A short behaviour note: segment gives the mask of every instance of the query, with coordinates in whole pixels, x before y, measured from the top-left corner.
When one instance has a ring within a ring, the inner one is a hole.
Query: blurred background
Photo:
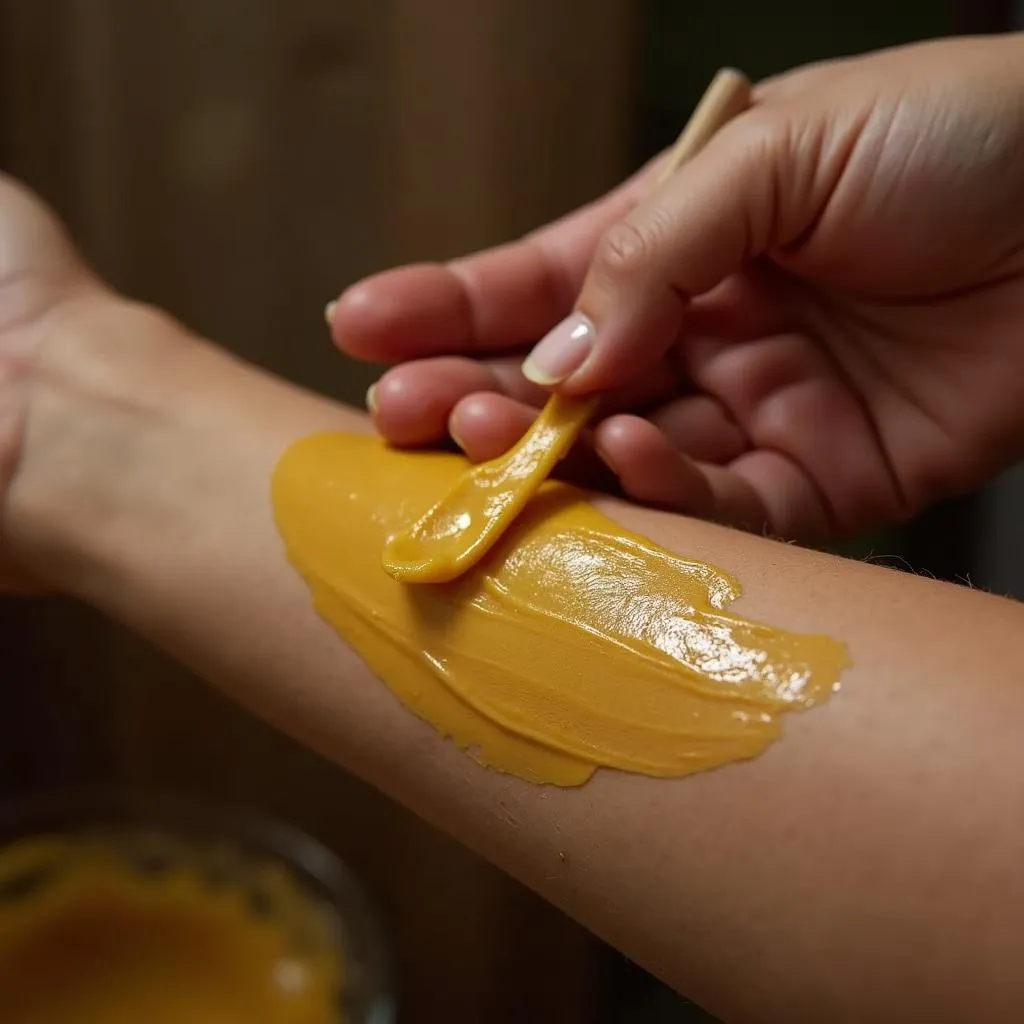
[[[0,0],[0,165],[40,190],[69,222],[87,254],[120,288],[169,308],[194,328],[286,376],[357,404],[377,371],[345,362],[328,344],[321,309],[342,287],[369,272],[413,259],[446,257],[510,238],[602,192],[675,136],[716,67],[731,62],[757,78],[801,63],[926,37],[1024,26],[1024,3],[939,0],[865,0],[827,5],[806,0],[374,0],[173,0]],[[235,708],[139,642],[84,610],[57,601],[0,603],[0,794],[45,785],[122,782],[208,794],[275,814],[322,839],[349,861],[383,909],[398,955],[402,1022],[609,1024],[707,1019],[525,890],[377,794]],[[1011,473],[992,488],[935,510],[898,534],[867,538],[848,553],[1024,596],[1024,475]]]

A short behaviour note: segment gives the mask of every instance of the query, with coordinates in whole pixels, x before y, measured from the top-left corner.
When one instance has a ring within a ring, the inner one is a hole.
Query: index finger
[[[639,198],[646,168],[603,198],[517,241],[444,264],[422,264],[386,271],[353,285],[327,310],[333,341],[348,355],[371,362],[393,363],[434,355],[488,353],[530,345],[570,311],[581,286],[592,251],[606,229],[627,214]]]

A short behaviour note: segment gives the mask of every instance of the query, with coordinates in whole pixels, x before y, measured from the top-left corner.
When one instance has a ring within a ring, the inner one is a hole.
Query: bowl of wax
[[[311,838],[281,823],[238,811],[148,795],[62,795],[39,796],[0,808],[0,1020],[5,1024],[392,1024],[393,1008],[388,953],[377,914],[363,891],[338,858]]]

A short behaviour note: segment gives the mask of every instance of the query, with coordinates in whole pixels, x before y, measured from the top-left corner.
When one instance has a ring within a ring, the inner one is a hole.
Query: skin
[[[269,477],[281,453],[293,440],[324,429],[369,431],[367,417],[282,383],[194,337],[165,315],[110,295],[85,274],[54,272],[75,262],[46,215],[7,185],[0,188],[0,226],[25,213],[33,228],[20,262],[32,272],[5,278],[5,301],[31,310],[0,335],[0,361],[17,380],[0,388],[15,449],[2,502],[6,555],[36,579],[88,601],[149,637],[239,700],[492,860],[727,1021],[929,1019],[1019,1019],[1024,1011],[1022,946],[1024,823],[1017,812],[1024,758],[1019,729],[1024,710],[1016,657],[1024,610],[1012,602],[603,498],[601,510],[655,542],[736,572],[747,591],[736,610],[789,629],[830,633],[848,643],[854,662],[841,693],[821,709],[789,718],[783,739],[758,759],[686,779],[662,780],[604,772],[579,790],[540,788],[482,769],[405,710],[311,609],[308,592],[285,560],[269,507]],[[16,233],[1,233],[9,258]]]
[[[76,316],[78,310],[108,296],[104,288],[79,257],[58,221],[47,211],[31,193],[12,180],[0,174],[0,502],[6,493],[17,465],[28,394],[28,385],[36,353],[36,334],[46,325],[62,323],[66,316]],[[31,592],[39,589],[39,583],[12,558],[6,539],[4,518],[0,504],[0,591]]]
[[[516,242],[444,265],[406,267],[364,281],[345,292],[330,314],[335,343],[357,358],[396,364],[377,384],[370,407],[377,427],[397,445],[428,444],[451,435],[474,461],[502,453],[523,432],[548,392],[526,381],[519,364],[531,345],[575,308],[596,324],[596,344],[584,365],[557,389],[572,393],[603,392],[606,403],[593,432],[594,448],[614,474],[613,486],[632,499],[792,539],[820,541],[900,522],[938,498],[967,490],[1024,454],[1020,328],[1024,311],[1024,35],[930,43],[804,68],[759,85],[752,108],[723,130],[701,155],[652,193],[653,167],[599,201]]]

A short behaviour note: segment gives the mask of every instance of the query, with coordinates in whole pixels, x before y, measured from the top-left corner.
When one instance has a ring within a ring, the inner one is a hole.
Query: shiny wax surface
[[[379,555],[387,539],[448,491],[467,465],[463,459],[445,454],[396,452],[373,438],[326,433],[297,442],[281,458],[273,479],[274,512],[291,560],[312,590],[316,608],[406,706],[484,764],[533,782],[569,786],[584,783],[599,766],[655,776],[679,776],[759,754],[780,734],[780,713],[811,706],[832,694],[848,658],[843,644],[824,636],[796,634],[746,620],[728,610],[741,591],[735,579],[711,565],[677,556],[615,524],[589,504],[586,493],[556,482],[547,482],[489,553],[471,570],[450,584],[404,585],[385,573]]]
[[[573,444],[597,404],[593,399],[568,398],[553,394],[531,428],[509,452],[495,459],[466,468],[456,479],[450,491],[409,526],[388,537],[382,561],[386,570],[401,582],[448,583],[478,563],[497,542]]]

